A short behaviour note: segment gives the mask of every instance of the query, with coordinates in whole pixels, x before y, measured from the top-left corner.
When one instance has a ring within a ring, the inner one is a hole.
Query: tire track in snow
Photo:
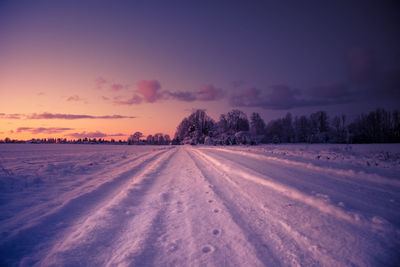
[[[42,216],[39,221],[33,224],[29,224],[15,234],[2,241],[0,245],[0,252],[3,262],[21,262],[22,265],[32,265],[36,263],[42,252],[48,250],[52,246],[51,242],[57,242],[63,232],[75,223],[79,223],[94,210],[95,211],[105,203],[109,198],[118,193],[128,183],[136,173],[143,169],[156,159],[166,153],[166,151],[157,151],[145,160],[134,166],[130,169],[112,178],[89,191],[84,190],[81,195],[78,187],[76,196],[72,194],[70,199],[65,200],[63,205],[52,213]],[[23,257],[25,260],[21,261]],[[35,255],[34,257],[29,255]]]
[[[166,167],[177,151],[173,149],[152,160],[149,164],[143,167],[128,183],[121,187],[117,194],[107,199],[101,207],[88,216],[86,216],[73,226],[66,230],[64,238],[55,245],[50,251],[44,260],[42,265],[50,265],[53,263],[57,265],[94,265],[103,264],[112,256],[115,240],[125,233],[127,224],[136,217],[135,210],[142,205],[148,191],[157,185],[159,178],[157,174]]]
[[[398,229],[383,221],[376,222],[362,219],[365,218],[351,212],[349,214],[354,221],[343,220],[343,223],[332,221],[336,216],[331,219],[325,217],[317,220],[318,213],[309,211],[306,207],[302,207],[306,214],[313,221],[311,225],[317,226],[317,229],[297,225],[298,219],[292,216],[284,216],[283,219],[276,220],[285,231],[291,231],[290,235],[302,246],[301,244],[306,247],[314,254],[316,259],[324,260],[329,263],[338,260],[347,259],[340,264],[348,265],[351,264],[364,265],[370,262],[377,262],[373,255],[381,260],[388,261],[395,256],[398,245],[396,237],[399,233]],[[264,191],[254,186],[258,184],[258,179],[245,179],[249,177],[254,176],[262,181],[269,178],[261,174],[246,168],[239,162],[232,162],[223,158],[222,162],[212,157],[205,155],[207,162],[216,162],[217,169],[221,170],[227,174],[226,179],[232,185],[237,187],[239,192],[246,192],[247,186],[254,187],[248,196],[253,199],[253,193]],[[275,187],[266,186],[277,193],[290,198],[294,195],[287,192],[279,190],[275,190]],[[282,206],[281,210],[274,208],[275,213],[270,216],[273,219],[282,217],[283,213]],[[233,176],[250,182],[254,185],[248,184],[245,188],[243,182],[233,180],[228,176]],[[383,242],[380,246],[376,246],[376,242]],[[333,215],[317,208],[325,214]],[[324,238],[323,243],[319,240],[322,236]],[[318,253],[322,253],[323,257],[318,257]],[[315,204],[319,204],[321,200],[317,200]],[[197,150],[194,152],[205,154]],[[228,162],[228,165],[224,164],[224,160]],[[299,200],[308,206],[308,203]],[[261,194],[260,199],[265,198]],[[298,214],[305,218],[303,214]],[[328,202],[323,204],[330,205]],[[319,230],[322,225],[323,229]],[[241,176],[245,173],[245,177]],[[332,224],[336,226],[329,226]]]
[[[72,199],[74,199],[93,191],[104,183],[107,183],[129,171],[137,167],[140,164],[165,151],[156,150],[158,151],[152,152],[144,153],[109,166],[99,171],[82,176],[83,177],[78,176],[74,182],[70,185],[68,185],[68,191],[64,191],[59,193],[56,198],[34,206],[30,206],[26,209],[21,210],[20,212],[12,217],[1,222],[0,227],[4,231],[8,233],[7,238],[11,237],[17,232],[24,230],[27,227],[31,227],[38,223],[45,217],[55,212],[67,204]],[[28,226],[26,224],[27,220],[30,222]],[[109,179],[110,176],[114,178]],[[99,176],[104,178],[98,178]]]
[[[378,231],[385,231],[389,229],[393,232],[396,232],[396,226],[400,222],[398,209],[398,205],[388,200],[397,198],[398,187],[392,186],[390,187],[377,184],[363,183],[358,179],[344,179],[340,175],[331,173],[326,174],[320,171],[304,169],[297,166],[289,165],[289,169],[283,162],[276,163],[257,157],[257,163],[253,164],[251,160],[241,160],[247,157],[247,153],[243,154],[233,153],[223,149],[217,149],[223,153],[220,153],[206,149],[208,155],[212,155],[217,161],[228,161],[228,166],[237,166],[251,175],[297,191],[314,199],[316,206],[323,202],[334,210],[341,211],[349,215],[353,218],[355,226],[365,226]],[[375,195],[372,200],[369,195]],[[240,158],[235,157],[234,155],[240,155]]]
[[[210,170],[210,157],[195,149],[193,152],[200,161],[195,162],[203,162],[203,165],[199,164],[199,168],[205,172],[205,177],[211,178],[214,183],[220,183],[220,186],[213,187],[214,192],[225,200],[225,204],[236,219],[238,224],[243,225],[247,232],[260,237],[268,235],[259,241],[252,241],[260,246],[267,244],[271,247],[275,255],[279,255],[279,260],[280,264],[293,266],[308,265],[321,265],[325,266],[336,265],[342,265],[342,262],[317,244],[313,244],[311,240],[291,227],[288,223],[280,219],[278,215],[265,209],[266,206],[252,198],[256,196],[247,194],[242,186],[230,178],[239,174],[236,168],[229,169],[225,168],[221,168],[221,164],[213,166],[214,171],[220,175],[216,176]],[[232,188],[226,188],[229,184]]]
[[[191,149],[190,153],[198,169],[201,171],[202,175],[207,182],[212,185],[210,188],[213,192],[223,203],[232,220],[241,230],[245,236],[249,244],[254,248],[257,258],[266,266],[279,266],[283,265],[292,266],[299,266],[299,261],[296,255],[292,254],[288,251],[282,250],[284,256],[277,254],[276,247],[284,248],[280,237],[270,229],[260,230],[260,225],[255,225],[261,222],[259,219],[259,215],[254,208],[245,204],[249,201],[246,197],[244,200],[240,188],[234,183],[230,181],[231,186],[225,183],[226,179],[221,180],[221,169],[209,164],[208,160],[203,157],[197,150]],[[267,232],[270,236],[266,236]]]
[[[146,266],[243,266],[247,264],[254,266],[263,266],[255,256],[255,252],[226,212],[222,212],[219,199],[215,199],[212,204],[207,201],[214,196],[204,193],[210,191],[209,184],[203,177],[183,147],[179,150],[171,161],[167,169],[162,172],[158,181],[165,181],[165,184],[154,187],[152,191],[157,191],[161,195],[149,197],[149,200],[142,203],[142,211],[130,224],[131,231],[127,231],[116,244],[117,249],[113,254],[113,258],[107,262],[107,266],[123,265]],[[213,209],[219,209],[220,213],[214,213]]]
[[[297,161],[270,156],[254,153],[242,151],[235,151],[230,149],[226,149],[218,148],[217,150],[222,151],[233,154],[242,155],[253,158],[277,162],[282,163],[288,166],[292,165],[293,166],[304,168],[321,172],[328,173],[326,172],[339,176],[345,176],[350,178],[360,180],[364,180],[376,184],[376,183],[399,187],[400,187],[400,180],[396,180],[385,177],[375,173],[367,173],[362,171],[348,170],[333,168],[325,166],[323,167],[317,166],[311,163],[308,163]],[[208,148],[202,148],[205,149],[210,149]]]
[[[191,154],[186,147],[182,148],[186,156],[186,163],[190,170],[187,182],[187,188],[189,193],[187,202],[192,203],[192,208],[186,218],[186,222],[190,229],[192,238],[197,249],[193,254],[192,259],[193,264],[199,266],[207,265],[216,266],[264,266],[263,262],[260,258],[254,245],[248,241],[247,235],[240,226],[236,224],[225,205],[224,201],[212,190],[213,186],[193,159]],[[267,259],[269,263],[276,263],[273,257]]]
[[[241,168],[235,168],[224,164],[212,157],[204,153],[205,152],[196,151],[197,153],[201,153],[201,156],[211,163],[218,167],[222,170],[228,173],[233,172],[245,179],[253,182],[270,188],[278,192],[283,195],[313,207],[320,211],[354,224],[359,224],[359,218],[323,201],[303,193],[291,187],[275,182],[271,179],[262,174],[256,172],[243,167]]]

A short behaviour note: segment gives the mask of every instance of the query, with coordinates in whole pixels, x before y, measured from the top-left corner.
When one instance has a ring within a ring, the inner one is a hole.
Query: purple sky
[[[323,109],[331,114],[344,113],[351,115],[369,111],[377,107],[398,108],[400,101],[400,36],[398,28],[400,5],[398,1],[71,1],[3,1],[0,5],[0,92],[3,96],[1,114],[12,114],[81,114],[89,116],[123,116],[147,119],[154,118],[155,109],[177,118],[170,122],[176,124],[193,108],[205,108],[215,118],[233,108],[260,112],[267,122],[290,111],[295,115],[306,114]],[[35,100],[37,105],[26,108],[25,104],[16,100],[14,93],[27,94],[48,96],[46,100]],[[51,105],[56,97],[65,99],[60,108]],[[159,130],[171,133],[176,125],[172,128],[162,126]],[[98,128],[86,129],[79,126],[81,131],[94,131]],[[121,127],[114,126],[116,132],[123,131]],[[152,132],[159,128],[146,126]],[[62,127],[59,125],[43,125],[49,127]]]

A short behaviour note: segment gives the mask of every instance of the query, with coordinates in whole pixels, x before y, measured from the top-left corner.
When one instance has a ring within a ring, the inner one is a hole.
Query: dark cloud
[[[356,48],[351,50],[348,56],[348,63],[349,69],[347,77],[342,81],[326,84],[318,85],[301,90],[285,85],[272,86],[264,90],[257,88],[238,89],[229,99],[231,105],[236,106],[258,107],[268,109],[289,109],[310,106],[323,106],[348,103],[363,102],[371,102],[391,100],[400,101],[400,67],[386,69],[375,59],[375,55],[372,51],[360,48]]]
[[[38,128],[26,127],[19,127],[16,131],[16,133],[27,132],[31,133],[32,134],[39,134],[43,133],[48,134],[54,134],[61,133],[66,131],[73,130],[73,128],[68,128],[52,127],[48,128],[42,127]]]
[[[230,99],[229,100],[232,106],[245,106],[254,107],[261,106],[263,101],[261,99],[262,92],[260,89],[256,88],[248,88],[243,90],[242,90],[235,94],[231,95]]]
[[[231,84],[233,88],[238,88],[246,84],[246,82],[242,80],[238,80],[236,81],[232,81]]]
[[[362,48],[355,48],[350,51],[348,57],[349,67],[349,73],[347,83],[349,87],[353,88],[355,92],[361,99],[368,100],[385,99],[400,100],[400,66],[398,61],[395,66],[385,68],[383,63],[377,61],[374,51]]]
[[[343,103],[347,101],[346,97],[342,96],[339,98],[334,98],[331,96],[326,95],[331,93],[328,87],[316,87],[310,90],[305,93],[298,89],[290,87],[286,85],[275,85],[266,90],[262,90],[257,88],[249,88],[238,92],[230,97],[230,104],[233,106],[258,107],[266,109],[270,109],[281,110],[297,108],[301,107],[329,105]]]
[[[193,92],[185,91],[179,91],[171,92],[167,91],[166,94],[168,98],[170,98],[175,99],[180,101],[191,102],[196,100],[196,96]]]
[[[216,88],[215,86],[211,84],[207,84],[202,87],[198,90],[194,92],[188,91],[175,91],[173,92],[169,91],[165,91],[164,93],[166,97],[166,98],[170,98],[175,99],[181,101],[189,102],[196,101],[213,101],[220,100],[225,97],[225,92],[220,88]]]
[[[354,92],[352,92],[348,84],[344,83],[333,83],[331,84],[326,84],[313,87],[310,88],[306,93],[313,97],[321,99],[336,99],[337,101],[341,100],[344,102],[353,101],[354,99]]]
[[[84,132],[76,133],[71,133],[66,135],[71,137],[78,138],[86,138],[84,137],[91,138],[98,138],[113,137],[117,137],[124,136],[126,135],[121,133],[113,134],[108,134],[98,131],[93,132],[89,132],[83,131]]]
[[[359,47],[357,48],[352,48],[348,54],[349,74],[349,81],[355,83],[362,83],[369,82],[373,77],[377,75],[377,65],[374,54],[371,50],[364,49]]]
[[[196,92],[197,98],[197,100],[204,101],[214,101],[222,99],[225,95],[223,90],[221,88],[217,88],[213,85],[212,84],[208,84],[206,85],[205,85],[200,89]]]

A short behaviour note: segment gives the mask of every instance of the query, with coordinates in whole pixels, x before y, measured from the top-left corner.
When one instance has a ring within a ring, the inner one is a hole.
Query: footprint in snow
[[[203,253],[209,253],[215,250],[214,249],[211,245],[208,245],[202,248],[202,250]]]
[[[163,193],[161,196],[163,201],[165,202],[169,200],[170,197],[168,193]]]
[[[168,252],[176,252],[174,251],[178,250],[178,244],[176,242],[172,242],[168,244],[167,247]]]

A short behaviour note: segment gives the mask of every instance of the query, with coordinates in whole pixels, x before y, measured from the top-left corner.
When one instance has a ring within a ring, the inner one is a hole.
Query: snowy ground
[[[400,145],[290,145],[246,147],[166,146],[47,145],[14,145],[2,144],[0,148],[0,266],[16,265],[27,266],[194,266],[389,266],[399,264],[400,245]]]

